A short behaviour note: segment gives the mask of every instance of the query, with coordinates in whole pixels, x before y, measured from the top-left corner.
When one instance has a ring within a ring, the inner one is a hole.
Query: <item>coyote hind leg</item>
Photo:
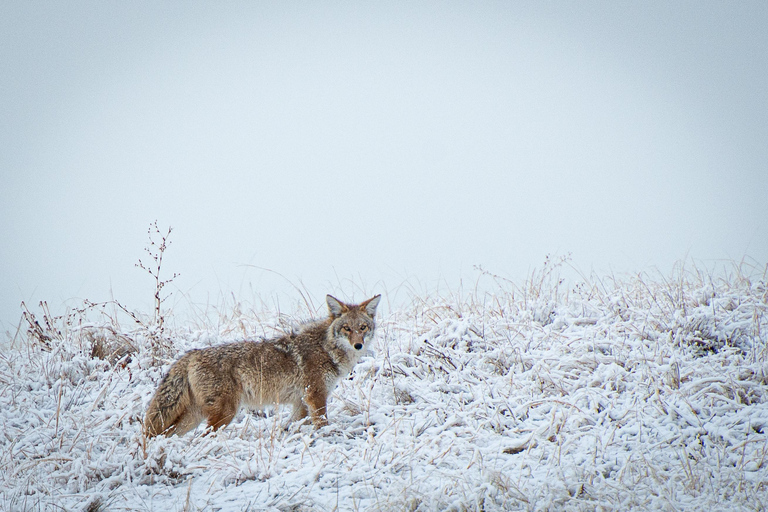
[[[187,410],[168,428],[168,435],[173,435],[173,434],[181,436],[196,428],[204,418],[200,413]]]
[[[229,424],[234,418],[240,405],[235,401],[222,398],[217,399],[209,399],[210,404],[203,407],[203,414],[207,419],[207,425],[211,431],[215,431]]]

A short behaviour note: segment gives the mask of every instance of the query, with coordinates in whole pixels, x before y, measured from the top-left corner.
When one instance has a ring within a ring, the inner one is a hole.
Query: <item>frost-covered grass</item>
[[[192,435],[143,441],[139,426],[147,403],[170,361],[160,364],[152,357],[150,331],[124,329],[110,316],[87,320],[87,310],[52,328],[40,321],[47,348],[36,333],[8,341],[0,354],[0,510],[143,510],[147,511],[344,510],[764,510],[768,509],[768,284],[764,271],[748,272],[740,265],[721,275],[681,269],[672,277],[592,277],[570,284],[560,281],[551,265],[519,286],[486,273],[482,278],[498,284],[493,291],[413,297],[411,303],[384,313],[379,320],[376,348],[335,391],[329,405],[330,426],[319,431],[287,424],[287,410],[261,414],[242,411],[230,427],[204,437],[201,427]],[[286,317],[237,305],[217,321],[173,329],[174,357],[185,350],[232,340],[275,334],[286,322]],[[123,353],[102,359],[91,356],[94,343],[100,348],[130,344],[130,358]]]

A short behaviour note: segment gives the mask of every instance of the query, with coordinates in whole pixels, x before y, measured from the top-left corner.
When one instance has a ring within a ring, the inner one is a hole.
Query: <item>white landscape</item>
[[[314,2],[4,1],[0,11],[0,512],[491,511],[768,511],[768,2],[762,0],[671,2],[667,0]],[[191,349],[276,336],[326,314],[325,294],[354,304],[381,293],[371,349],[329,397],[328,427],[289,424],[290,408],[240,412],[229,426],[207,436],[202,426],[182,437],[142,439],[142,422],[152,395],[172,363]],[[175,227],[160,273],[163,232]],[[148,232],[148,253],[139,253]]]
[[[478,281],[486,288],[412,296],[409,304],[380,310],[374,351],[362,360],[330,397],[328,427],[319,430],[287,423],[290,407],[265,414],[242,410],[230,426],[206,436],[202,427],[183,437],[142,439],[140,423],[151,395],[172,360],[185,350],[236,340],[270,337],[308,318],[307,306],[288,313],[241,303],[220,307],[218,317],[162,329],[167,357],[153,358],[151,345],[159,340],[156,317],[135,313],[141,325],[113,305],[88,307],[63,318],[51,318],[44,309],[31,308],[38,325],[25,334],[29,321],[2,347],[1,364],[0,509],[12,511],[183,511],[485,510],[718,510],[759,511],[768,508],[768,283],[764,265],[742,262],[714,272],[680,264],[672,275],[644,273],[622,277],[592,275],[566,281],[560,278],[563,260],[549,261],[522,283],[513,283],[478,269]],[[128,345],[132,353],[109,355],[110,350]],[[94,344],[107,353],[102,358],[94,356]]]

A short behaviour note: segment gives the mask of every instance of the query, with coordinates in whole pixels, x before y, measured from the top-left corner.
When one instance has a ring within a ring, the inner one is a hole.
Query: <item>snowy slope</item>
[[[188,436],[142,441],[139,424],[151,395],[169,364],[154,365],[145,330],[130,331],[87,310],[60,322],[59,331],[40,322],[52,350],[41,350],[40,336],[16,337],[0,353],[0,510],[122,510],[171,511],[320,510],[765,510],[768,506],[768,301],[765,273],[751,279],[736,270],[724,278],[683,270],[673,277],[592,278],[567,286],[547,268],[519,286],[499,279],[495,292],[421,297],[380,317],[376,348],[335,391],[329,405],[330,426],[320,431],[285,424],[289,411],[262,413],[242,411],[230,427],[204,437],[201,428]],[[214,327],[175,330],[172,334],[175,355],[187,349],[277,332],[286,320],[269,311],[256,313],[240,306]],[[92,344],[99,339],[128,341],[139,349],[125,365],[90,357]]]

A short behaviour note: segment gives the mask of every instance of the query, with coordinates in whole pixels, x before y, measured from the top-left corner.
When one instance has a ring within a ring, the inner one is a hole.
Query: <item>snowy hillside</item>
[[[685,268],[669,278],[640,275],[623,279],[600,275],[572,283],[561,282],[552,264],[523,283],[512,284],[487,273],[482,276],[496,291],[414,297],[408,306],[381,310],[374,353],[364,359],[331,396],[328,428],[285,426],[290,410],[267,414],[242,411],[229,427],[205,437],[201,428],[187,436],[142,441],[139,425],[147,404],[170,361],[185,350],[238,339],[271,336],[292,321],[306,319],[236,306],[215,323],[164,331],[173,344],[166,363],[156,364],[148,347],[153,333],[90,308],[59,320],[37,310],[39,329],[7,342],[0,355],[0,509],[12,511],[113,510],[163,511],[460,510],[766,510],[768,503],[768,292],[765,271],[735,266],[723,277]],[[92,357],[94,347],[130,347],[130,356]]]

